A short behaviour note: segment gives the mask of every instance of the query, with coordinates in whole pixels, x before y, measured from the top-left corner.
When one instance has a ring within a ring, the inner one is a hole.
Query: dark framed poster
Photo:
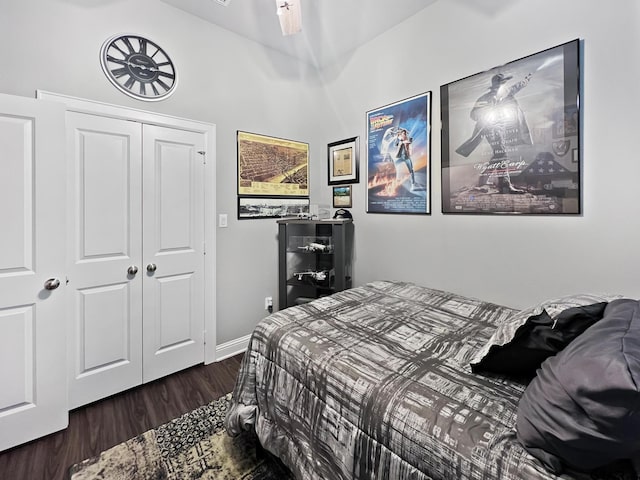
[[[305,197],[309,195],[309,145],[306,143],[240,131],[237,131],[238,195],[243,196],[255,195],[268,196]]]
[[[579,40],[574,40],[448,84],[441,86],[442,144],[442,213],[491,214],[581,214],[580,135],[580,83]]]
[[[431,214],[431,197],[430,177],[431,161],[430,156],[431,144],[430,140],[431,120],[431,91],[367,112],[367,213],[376,213]]]

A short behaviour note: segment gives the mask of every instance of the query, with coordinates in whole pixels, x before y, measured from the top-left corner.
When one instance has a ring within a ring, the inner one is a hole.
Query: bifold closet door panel
[[[71,409],[140,384],[142,380],[142,188],[142,124],[129,121],[67,111],[67,135],[69,238],[67,255],[70,284],[69,325],[69,399]]]
[[[204,161],[205,135],[198,133],[145,124],[143,138],[143,232],[144,280],[143,285],[144,321],[144,352],[143,381],[147,382],[204,361]]]

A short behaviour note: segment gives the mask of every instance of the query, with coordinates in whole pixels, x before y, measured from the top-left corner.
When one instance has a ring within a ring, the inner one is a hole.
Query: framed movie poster
[[[430,167],[431,92],[428,92],[367,112],[367,213],[389,213],[430,214]]]
[[[442,86],[441,87],[442,142],[442,213],[493,214],[581,214],[580,135],[580,91],[579,40],[575,40]]]
[[[244,196],[255,195],[268,196],[307,197],[309,193],[309,168],[309,145],[305,143],[246,132],[238,131],[237,136],[238,176],[238,195]]]
[[[335,185],[359,183],[359,141],[358,137],[353,137],[348,139],[328,144],[328,185]]]

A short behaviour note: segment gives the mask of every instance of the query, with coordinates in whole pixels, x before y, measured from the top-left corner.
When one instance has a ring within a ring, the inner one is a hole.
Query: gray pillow
[[[602,319],[584,332],[558,354],[543,363],[537,375],[527,387],[519,403],[516,426],[518,439],[528,451],[554,473],[559,474],[567,466],[580,470],[591,470],[621,459],[630,459],[640,454],[640,301],[623,299],[609,302]]]

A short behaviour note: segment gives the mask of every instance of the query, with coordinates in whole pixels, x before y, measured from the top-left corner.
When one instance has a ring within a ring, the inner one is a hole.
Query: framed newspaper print
[[[440,87],[442,126],[442,211],[446,214],[581,214],[580,133],[580,89],[579,40],[574,40],[445,85]]]
[[[337,185],[359,183],[359,137],[351,138],[328,144],[328,185]]]
[[[367,213],[431,214],[430,165],[431,92],[427,92],[370,111],[366,113],[367,151]]]
[[[250,196],[254,195],[274,197],[280,196],[291,197],[309,197],[309,145],[306,143],[240,131],[237,131],[237,140],[238,196]]]

